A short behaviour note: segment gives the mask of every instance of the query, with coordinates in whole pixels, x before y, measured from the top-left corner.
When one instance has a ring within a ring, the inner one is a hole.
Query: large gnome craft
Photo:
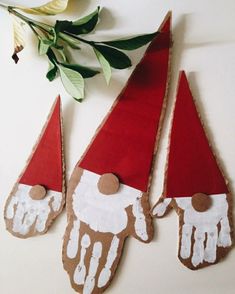
[[[64,163],[62,141],[62,123],[61,114],[60,97],[58,97],[53,106],[45,126],[23,172],[20,176],[11,193],[7,200],[5,207],[5,219],[7,229],[14,235],[21,238],[25,238],[44,233],[47,231],[52,222],[59,214],[62,211],[65,201]]]
[[[194,103],[190,89],[184,71],[180,76],[178,91],[176,99],[171,131],[170,138],[168,160],[166,167],[164,187],[163,195],[153,209],[152,214],[158,217],[163,217],[173,206],[179,215],[180,236],[179,243],[179,258],[183,264],[192,269],[196,269],[202,267],[215,263],[225,256],[231,247],[232,243],[231,239],[232,227],[231,197],[226,182],[213,153]]]
[[[159,33],[149,46],[143,58],[132,74],[126,86],[118,97],[107,117],[99,128],[87,150],[75,167],[68,185],[67,202],[68,225],[65,234],[63,248],[63,264],[70,277],[71,285],[76,291],[86,293],[101,293],[108,287],[115,272],[121,256],[125,239],[130,235],[143,242],[148,242],[152,240],[153,231],[148,198],[151,179],[152,167],[164,114],[168,86],[171,40],[171,14],[168,14],[160,28]]]

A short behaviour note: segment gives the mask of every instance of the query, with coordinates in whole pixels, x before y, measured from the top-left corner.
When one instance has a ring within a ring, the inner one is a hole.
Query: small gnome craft
[[[151,179],[152,167],[165,110],[169,76],[171,40],[171,14],[169,13],[160,28],[159,33],[149,46],[143,58],[133,72],[126,86],[118,97],[106,118],[99,128],[87,150],[75,167],[68,185],[66,205],[68,222],[64,238],[63,251],[63,265],[69,275],[72,287],[80,293],[102,293],[110,284],[118,265],[126,237],[131,236],[143,242],[151,242],[153,230],[148,199]]]
[[[197,269],[217,262],[224,257],[231,247],[232,243],[232,217],[231,196],[224,177],[209,143],[192,97],[185,73],[183,71],[180,76],[178,89],[172,123],[169,146],[168,161],[166,165],[164,188],[163,194],[159,201],[152,209],[152,214],[157,217],[162,217],[173,207],[179,215],[179,250],[178,254],[179,258],[183,264],[191,269]]]
[[[33,150],[26,166],[19,178],[6,202],[4,214],[7,230],[15,236],[22,238],[27,238],[39,234],[44,234],[48,229],[55,218],[59,215],[63,208],[65,201],[64,161],[62,142],[62,129],[61,106],[60,97],[58,97],[54,104],[37,143]]]

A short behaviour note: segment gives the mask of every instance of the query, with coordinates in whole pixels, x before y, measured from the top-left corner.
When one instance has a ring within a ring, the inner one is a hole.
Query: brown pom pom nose
[[[199,212],[204,212],[208,210],[211,206],[212,202],[211,197],[203,193],[197,193],[192,196],[192,205],[195,210]]]
[[[31,189],[29,193],[30,197],[34,200],[40,200],[44,198],[45,198],[47,190],[46,192],[46,190],[44,186],[40,185],[34,185]]]
[[[98,187],[98,189],[102,194],[109,195],[117,193],[118,190],[120,185],[119,180],[114,174],[110,173],[105,173],[107,174],[103,174],[100,178],[97,185]]]

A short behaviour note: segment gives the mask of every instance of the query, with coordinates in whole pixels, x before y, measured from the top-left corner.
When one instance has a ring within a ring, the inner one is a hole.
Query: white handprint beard
[[[53,215],[57,215],[61,209],[63,205],[62,197],[62,193],[50,190],[48,190],[45,198],[41,200],[33,200],[29,195],[30,189],[33,187],[28,185],[22,184],[18,184],[16,192],[13,194],[7,203],[5,211],[5,215],[7,222],[7,226],[10,231],[20,237],[26,237],[33,229],[33,234],[46,232],[48,219]]]
[[[217,195],[210,195],[212,202],[211,208],[204,212],[198,212],[193,207],[191,197],[184,197],[174,198],[178,206],[184,211],[183,216],[183,221],[181,242],[179,252],[180,257],[183,259],[188,259],[191,255],[191,251],[192,235],[193,237],[193,244],[191,261],[193,266],[196,267],[205,262],[214,263],[217,257],[217,246],[225,248],[230,247],[232,243],[230,233],[231,231],[228,218],[228,203],[226,194],[219,194]],[[220,228],[217,228],[219,224]]]
[[[143,192],[131,187],[121,184],[118,192],[110,196],[105,195],[99,192],[97,185],[100,175],[87,171],[83,171],[80,181],[74,192],[72,198],[74,215],[81,221],[89,225],[90,228],[95,231],[104,233],[109,232],[117,235],[127,227],[128,219],[127,213],[125,209],[129,206],[133,204],[133,213],[136,218],[135,229],[143,240],[147,240],[148,238],[145,225],[145,217],[139,204]]]

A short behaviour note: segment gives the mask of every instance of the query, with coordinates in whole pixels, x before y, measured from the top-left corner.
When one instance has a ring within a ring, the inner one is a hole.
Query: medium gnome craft
[[[99,128],[87,150],[76,166],[69,181],[66,204],[68,219],[68,224],[65,234],[63,248],[63,264],[70,277],[72,287],[77,291],[85,293],[101,293],[108,287],[115,272],[121,256],[125,239],[130,235],[143,242],[148,242],[152,239],[153,231],[148,198],[149,192],[153,160],[164,115],[168,84],[171,41],[171,14],[168,14],[157,35],[148,48],[145,55],[132,74],[126,86],[118,97],[106,118]]]
[[[173,207],[179,215],[179,250],[178,254],[179,258],[183,264],[191,269],[197,269],[217,262],[224,257],[231,247],[232,243],[232,217],[231,196],[225,179],[209,143],[198,113],[184,72],[182,72],[180,77],[174,112],[170,137],[168,160],[166,167],[163,195],[153,209],[152,214],[157,217],[162,217]]]
[[[53,106],[45,126],[33,151],[23,172],[19,178],[6,202],[4,215],[5,217],[6,227],[9,232],[18,237],[23,238],[31,237],[38,234],[44,234],[48,229],[55,218],[59,215],[63,208],[65,201],[64,162],[62,140],[62,129],[61,106],[60,97],[58,97]]]

